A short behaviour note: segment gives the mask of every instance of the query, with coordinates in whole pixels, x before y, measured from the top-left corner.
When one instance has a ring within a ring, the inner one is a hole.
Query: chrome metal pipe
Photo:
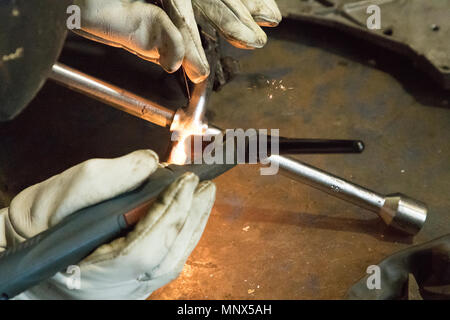
[[[59,63],[55,63],[52,68],[49,78],[69,88],[87,95],[127,113],[163,127],[170,127],[175,114],[175,112],[156,103],[143,98],[111,84],[98,79],[74,69]]]
[[[410,198],[400,193],[387,195],[385,196],[350,182],[290,157],[277,155],[273,155],[268,158],[270,162],[271,166],[275,165],[279,167],[280,173],[288,177],[323,191],[331,195],[342,199],[374,212],[378,214],[385,223],[389,226],[407,233],[413,235],[419,232],[425,222],[427,214],[427,208],[425,204],[419,201]]]

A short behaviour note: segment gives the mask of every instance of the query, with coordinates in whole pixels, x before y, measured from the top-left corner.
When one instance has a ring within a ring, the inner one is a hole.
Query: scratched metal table
[[[261,176],[256,165],[241,165],[215,180],[218,187],[217,199],[205,232],[178,279],[153,293],[151,299],[342,299],[349,287],[365,274],[367,266],[375,264],[388,255],[412,244],[429,240],[450,232],[450,146],[447,139],[450,122],[449,92],[442,91],[407,59],[330,29],[285,21],[280,27],[269,32],[269,44],[262,50],[240,52],[225,45],[224,51],[240,60],[242,73],[211,97],[208,119],[223,128],[279,128],[282,136],[325,138],[353,138],[365,140],[367,150],[361,155],[301,156],[304,161],[384,194],[401,191],[430,205],[428,220],[420,234],[412,240],[388,231],[374,214],[281,176]],[[81,161],[94,157],[114,157],[139,148],[153,148],[162,156],[166,154],[168,132],[49,82],[24,113],[12,122],[0,125],[0,185],[2,200],[5,206],[11,197],[25,187],[49,177]],[[116,49],[99,46],[87,53],[76,47],[62,54],[63,62],[138,93],[175,107],[186,103],[181,87],[155,67]],[[107,49],[108,59],[102,58]]]

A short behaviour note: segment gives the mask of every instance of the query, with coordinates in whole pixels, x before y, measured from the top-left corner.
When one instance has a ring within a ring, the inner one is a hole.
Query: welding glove
[[[78,290],[73,278],[75,273],[59,272],[52,278],[18,295],[15,299],[144,299],[153,291],[177,277],[200,238],[207,222],[215,197],[215,185],[210,181],[199,183],[198,177],[192,173],[187,173],[178,179],[164,191],[152,206],[146,216],[140,220],[133,230],[126,235],[100,247],[78,264],[80,280]],[[24,190],[13,199],[9,208],[0,210],[0,251],[13,246],[55,225],[72,213],[85,207],[90,206],[136,188],[158,168],[158,156],[151,150],[139,150],[117,159],[95,159],[87,161],[69,169],[62,173]]]
[[[419,245],[413,246],[393,254],[382,261],[378,265],[380,271],[378,275],[376,274],[367,275],[351,287],[347,295],[347,299],[363,300],[376,300],[407,299],[408,295],[409,275],[412,274],[418,285],[420,294],[423,299],[433,299],[446,300],[450,299],[450,233],[434,240]],[[378,288],[367,285],[375,275],[379,277],[379,286]]]
[[[201,15],[208,21],[232,44],[241,48],[260,48],[265,44],[267,39],[266,35],[259,26],[276,26],[281,20],[281,14],[274,0],[162,0],[164,10],[157,6],[141,0],[75,0],[74,4],[80,6],[81,18],[81,29],[74,29],[73,31],[90,39],[114,46],[123,48],[137,55],[142,58],[159,64],[168,72],[175,72],[182,64],[190,80],[196,83],[201,82],[209,75],[209,66],[202,45],[195,17]]]

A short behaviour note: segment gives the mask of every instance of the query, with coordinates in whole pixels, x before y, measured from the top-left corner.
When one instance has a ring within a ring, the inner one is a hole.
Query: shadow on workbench
[[[305,212],[289,211],[285,211],[279,210],[275,216],[272,210],[257,208],[253,208],[256,214],[247,216],[246,219],[249,223],[265,223],[277,225],[284,224],[293,226],[297,226],[302,229],[307,228],[336,231],[344,231],[354,233],[359,233],[372,236],[374,239],[387,242],[396,242],[406,244],[411,244],[413,237],[409,235],[404,235],[387,227],[380,219],[376,217],[366,220],[340,217],[330,216],[326,214],[313,214]],[[223,214],[223,218],[227,219],[227,213],[232,212],[232,206],[218,206]],[[380,239],[380,234],[384,235]]]

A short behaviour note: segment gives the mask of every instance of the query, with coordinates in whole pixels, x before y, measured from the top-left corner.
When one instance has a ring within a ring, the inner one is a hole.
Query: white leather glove
[[[145,299],[153,291],[177,277],[200,238],[207,222],[215,197],[215,185],[210,181],[200,183],[197,176],[191,173],[187,173],[174,182],[158,199],[152,206],[146,216],[140,220],[134,229],[126,235],[98,248],[80,263],[81,289],[69,289],[67,284],[73,274],[58,273],[52,278],[18,295],[15,299]],[[117,159],[93,159],[80,164],[43,182],[27,188],[14,198],[9,208],[0,210],[0,247],[6,248],[35,235],[53,226],[75,211],[113,197],[136,188],[158,168],[158,156],[151,150],[139,150]]]
[[[165,12],[157,6],[140,0],[75,0],[74,4],[79,6],[81,10],[81,29],[74,31],[88,38],[110,45],[123,48],[145,59],[159,64],[168,72],[175,72],[182,64],[189,78],[195,83],[202,82],[209,74],[209,66],[201,42],[194,14],[202,15],[216,27],[230,43],[241,48],[260,48],[266,43],[267,37],[258,24],[262,26],[276,26],[281,20],[281,14],[274,0],[162,0]]]

